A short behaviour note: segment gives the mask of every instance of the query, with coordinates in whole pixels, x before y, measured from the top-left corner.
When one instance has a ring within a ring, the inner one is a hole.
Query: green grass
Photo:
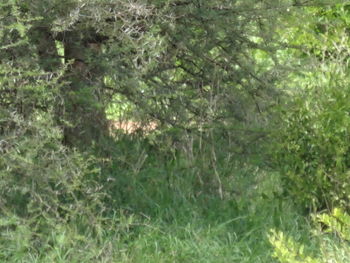
[[[268,239],[268,234],[271,228],[278,228],[293,231],[302,231],[304,219],[293,210],[292,206],[275,198],[273,192],[277,191],[275,181],[276,175],[265,173],[257,170],[255,176],[250,176],[249,181],[253,178],[260,180],[259,187],[251,186],[242,178],[237,178],[236,183],[244,184],[246,191],[240,191],[241,196],[226,200],[210,197],[202,197],[195,200],[184,200],[180,206],[159,207],[159,213],[148,219],[144,226],[140,229],[138,234],[126,247],[128,254],[127,262],[274,262],[271,256],[273,251]],[[236,171],[236,177],[247,176],[246,171]],[[254,185],[257,182],[250,182]],[[306,230],[303,235],[307,234]]]
[[[304,246],[304,255],[318,255],[322,244],[324,253],[328,252],[344,258],[348,255],[349,248],[342,242],[335,243],[336,236],[329,235],[319,238],[315,236],[309,219],[301,215],[290,200],[283,198],[278,174],[241,161],[228,160],[222,161],[218,160],[218,170],[223,176],[224,196],[222,200],[214,190],[204,191],[195,179],[198,172],[198,166],[192,166],[185,158],[168,161],[158,161],[159,155],[148,156],[141,169],[137,168],[144,148],[139,145],[132,149],[120,144],[118,156],[126,156],[127,162],[123,159],[112,160],[109,168],[102,171],[102,178],[110,178],[104,190],[110,194],[112,212],[98,214],[91,218],[78,217],[73,221],[62,223],[47,223],[47,229],[37,228],[39,218],[33,218],[26,221],[14,216],[0,216],[0,262],[63,262],[105,262],[136,263],[187,262],[214,263],[227,262],[268,263],[272,262],[291,263],[300,263],[308,261],[292,261],[288,259],[279,261],[273,257],[275,251],[283,251],[287,245],[283,241],[271,244],[271,230],[283,232],[285,236]],[[346,261],[338,259],[337,263]],[[49,220],[44,217],[39,220]]]

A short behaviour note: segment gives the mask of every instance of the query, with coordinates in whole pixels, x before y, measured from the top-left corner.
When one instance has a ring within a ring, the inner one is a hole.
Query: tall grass
[[[280,184],[280,175],[252,162],[230,156],[218,150],[226,150],[224,145],[216,147],[216,168],[211,165],[212,152],[202,148],[201,152],[194,146],[192,150],[173,152],[165,148],[156,147],[144,139],[131,139],[127,136],[108,145],[112,148],[112,154],[100,161],[100,173],[96,173],[99,190],[105,198],[102,210],[73,217],[65,221],[57,221],[43,215],[24,219],[11,213],[0,215],[0,262],[131,262],[135,263],[180,262],[291,262],[275,255],[286,244],[277,233],[283,233],[287,237],[293,238],[296,244],[303,244],[307,254],[317,255],[321,244],[331,251],[338,249],[345,253],[343,242],[336,246],[331,242],[336,236],[327,236],[328,242],[321,242],[312,235],[312,227],[307,218],[301,216],[292,201],[284,197]],[[216,180],[214,168],[221,177],[222,195],[218,191],[219,187]],[[272,233],[276,233],[275,239],[272,238]]]

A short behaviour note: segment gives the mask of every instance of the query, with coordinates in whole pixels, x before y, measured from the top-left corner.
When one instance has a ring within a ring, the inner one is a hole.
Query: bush
[[[350,216],[339,208],[335,208],[330,214],[326,213],[322,213],[314,215],[314,223],[313,236],[310,240],[310,244],[306,246],[297,241],[280,231],[272,230],[269,239],[274,249],[273,255],[280,263],[323,263],[332,262],[337,263],[348,262],[350,251],[349,241],[350,225]]]
[[[7,129],[0,137],[2,145],[0,163],[0,217],[4,220],[8,218],[16,218],[16,223],[3,226],[8,230],[19,232],[18,228],[32,228],[33,235],[29,238],[27,242],[40,242],[40,235],[51,229],[55,229],[58,224],[63,224],[74,222],[83,227],[92,227],[99,226],[99,220],[104,210],[103,200],[105,196],[100,192],[100,188],[94,177],[98,176],[99,172],[95,167],[93,159],[75,151],[66,149],[60,142],[62,138],[61,132],[52,125],[52,121],[49,115],[39,113],[26,120],[15,114],[10,115],[11,119],[1,119],[3,124],[11,122],[12,129]]]
[[[310,75],[304,82],[305,89],[297,94],[281,115],[280,119],[282,124],[275,134],[278,139],[278,144],[276,153],[276,159],[284,177],[285,189],[297,203],[306,208],[322,209],[326,208],[330,209],[335,206],[349,207],[350,185],[350,139],[349,135],[350,129],[350,93],[349,72],[341,72],[339,65],[334,65]]]

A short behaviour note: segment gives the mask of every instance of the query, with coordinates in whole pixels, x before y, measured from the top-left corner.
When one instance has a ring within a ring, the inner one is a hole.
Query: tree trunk
[[[86,148],[98,141],[104,136],[108,135],[108,128],[105,110],[100,94],[100,85],[103,78],[101,73],[98,69],[97,65],[92,65],[87,61],[92,61],[91,56],[97,56],[99,52],[97,46],[90,43],[77,32],[66,32],[58,39],[62,41],[64,49],[64,63],[69,64],[68,68],[62,81],[68,83],[61,87],[60,97],[55,108],[56,120],[58,125],[62,127],[64,135],[64,144],[71,147]],[[49,31],[44,28],[37,28],[33,34],[36,45],[41,67],[46,71],[53,72],[63,65],[58,55],[55,39]]]

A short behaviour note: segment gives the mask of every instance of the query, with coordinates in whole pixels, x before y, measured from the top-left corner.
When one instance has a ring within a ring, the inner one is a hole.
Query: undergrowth
[[[67,195],[73,197],[67,199],[66,204],[61,202],[58,196],[51,200],[50,207],[24,211],[23,215],[9,209],[2,213],[0,219],[0,258],[2,262],[169,262],[271,262],[272,249],[267,234],[273,228],[298,231],[304,229],[304,219],[298,216],[291,204],[282,200],[278,183],[278,175],[241,161],[219,157],[216,169],[222,174],[222,197],[218,192],[218,185],[212,177],[213,167],[205,163],[200,163],[197,157],[191,160],[185,155],[175,155],[163,152],[161,158],[159,152],[148,148],[147,143],[140,141],[132,144],[125,139],[117,142],[115,154],[104,160],[105,165],[97,169],[101,161],[94,160],[85,165],[89,176],[76,177],[75,185],[67,181]],[[37,179],[43,190],[42,196],[35,195],[36,199],[30,200],[31,195],[24,195],[25,200],[23,207],[33,203],[38,208],[46,205],[42,199],[54,192],[59,183],[46,185],[41,182],[45,172],[62,171],[65,159],[61,159],[62,164],[52,162],[49,170],[37,170]],[[68,206],[72,207],[73,211],[68,211],[65,217],[48,213],[54,208],[60,211]],[[45,145],[36,144],[40,149],[49,151]],[[88,185],[92,176],[96,177],[93,184]],[[78,198],[90,198],[89,204]],[[3,174],[9,183],[10,174]],[[65,173],[58,173],[65,178]]]
[[[2,174],[7,191],[2,192],[5,201],[0,218],[0,262],[138,262],[142,263],[173,262],[268,262],[294,263],[303,262],[319,263],[319,253],[344,263],[349,250],[338,224],[333,226],[326,215],[319,215],[314,222],[301,215],[292,200],[284,197],[280,182],[280,175],[254,162],[219,153],[215,155],[216,167],[212,165],[212,152],[204,147],[200,151],[194,147],[186,151],[172,152],[156,147],[146,140],[130,140],[126,137],[109,144],[114,149],[109,156],[101,159],[91,156],[88,163],[79,153],[68,154],[65,149],[52,148],[42,140],[25,152],[28,162],[32,163],[30,179],[24,176],[30,171],[20,170],[23,152],[17,150],[27,141],[19,141],[2,156],[11,162],[2,162],[10,168]],[[25,192],[14,191],[17,184],[11,184],[14,175],[22,171],[21,184],[37,183],[36,187]],[[66,172],[79,165],[80,169],[74,177],[75,182],[62,180],[71,174]],[[327,232],[318,226],[331,224],[336,230]],[[46,161],[46,169],[35,169],[35,164]],[[220,185],[215,176],[215,171],[220,175]],[[56,139],[44,133],[48,141]],[[21,198],[22,203],[16,203],[14,198]],[[58,193],[58,188],[65,194],[65,198]],[[49,153],[53,160],[46,159]],[[22,209],[21,213],[11,208]],[[44,179],[45,173],[52,173]]]

